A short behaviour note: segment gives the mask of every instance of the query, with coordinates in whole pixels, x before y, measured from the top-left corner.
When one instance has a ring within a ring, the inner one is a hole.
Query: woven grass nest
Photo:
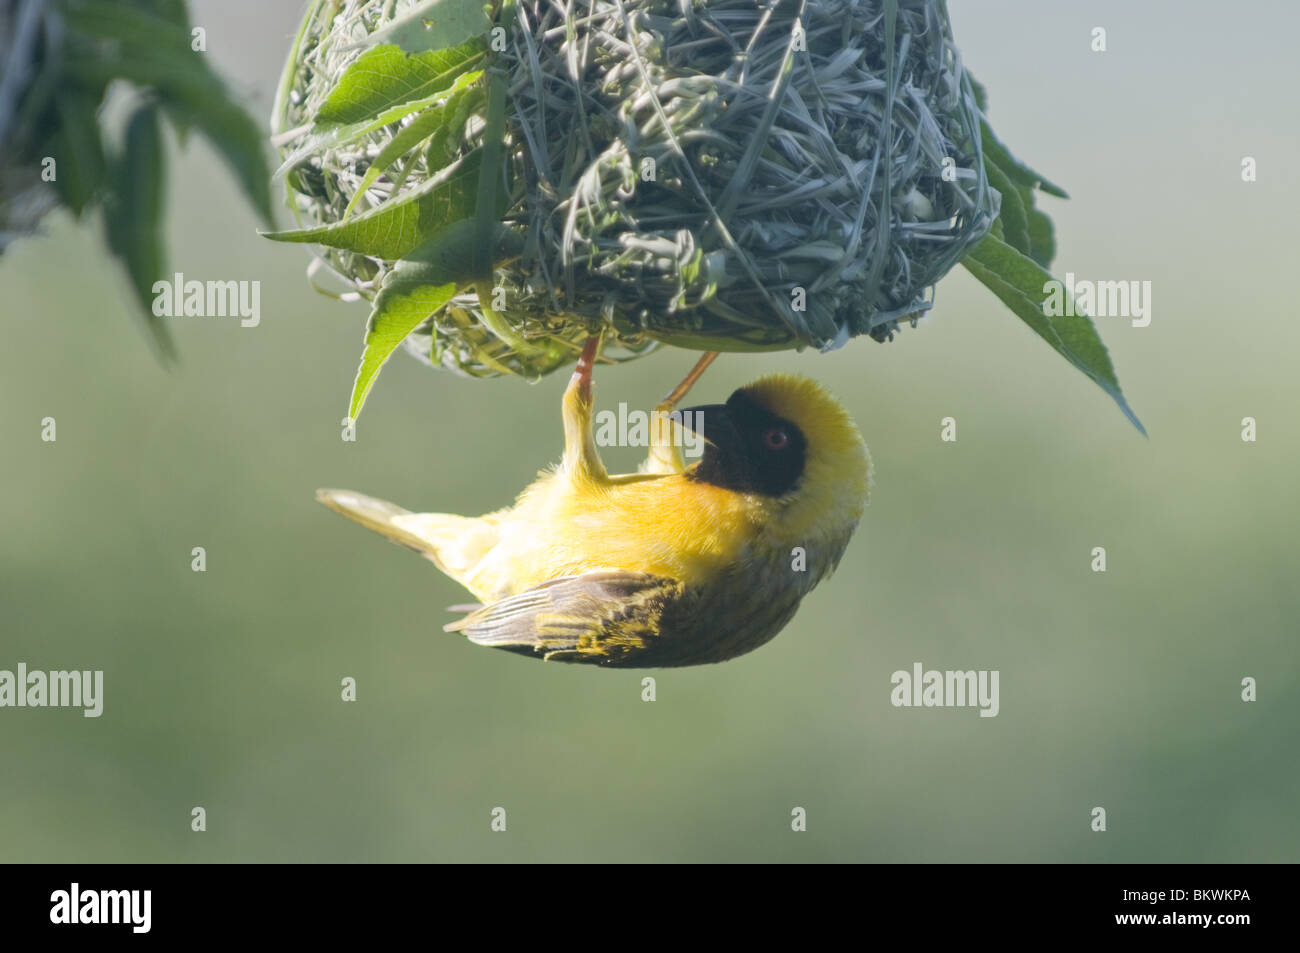
[[[455,284],[454,292],[405,336],[406,347],[428,362],[478,377],[508,372],[536,377],[570,362],[587,334],[605,329],[608,351],[638,354],[657,342],[704,350],[831,349],[860,334],[883,341],[930,306],[932,287],[992,227],[1000,203],[980,160],[980,111],[940,0],[583,0],[478,4],[471,0],[317,0],[309,10],[286,67],[275,120],[288,196],[300,228],[271,237],[319,243],[321,259],[352,294],[375,301],[411,262],[420,262],[431,288]]]

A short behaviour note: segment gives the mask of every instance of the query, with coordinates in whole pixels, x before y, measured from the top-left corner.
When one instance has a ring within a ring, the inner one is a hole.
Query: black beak
[[[681,411],[680,425],[703,439],[705,445],[702,457],[692,472],[695,479],[729,489],[740,490],[750,486],[749,463],[741,434],[737,427],[727,404],[714,404],[687,408]]]
[[[671,416],[677,420],[683,428],[703,437],[706,441],[717,444],[720,438],[725,440],[736,436],[735,428],[730,419],[725,404],[700,405],[672,412]]]
[[[681,411],[680,421],[683,428],[692,432],[703,438],[705,445],[705,459],[713,458],[725,462],[725,468],[729,470],[746,465],[747,454],[741,434],[734,421],[731,408],[724,403],[692,407]]]

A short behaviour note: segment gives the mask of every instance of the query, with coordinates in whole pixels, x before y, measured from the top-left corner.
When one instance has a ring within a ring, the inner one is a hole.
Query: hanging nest
[[[980,110],[955,45],[943,0],[581,0],[567,5],[530,0],[485,9],[455,0],[316,0],[307,15],[287,66],[275,120],[290,204],[301,228],[271,237],[322,244],[320,260],[344,282],[343,292],[375,300],[406,258],[458,222],[479,223],[461,246],[476,252],[482,275],[457,274],[455,295],[426,316],[404,343],[425,361],[478,377],[508,372],[537,377],[571,361],[585,336],[603,328],[616,352],[641,353],[654,343],[728,351],[833,348],[860,334],[882,341],[930,307],[933,286],[989,231],[998,213],[999,194],[989,187],[980,151]],[[397,85],[394,70],[413,92],[405,104],[373,92]],[[410,228],[405,243],[391,240],[399,225]],[[357,80],[363,72],[379,79],[365,89]],[[439,50],[429,35],[456,40]]]

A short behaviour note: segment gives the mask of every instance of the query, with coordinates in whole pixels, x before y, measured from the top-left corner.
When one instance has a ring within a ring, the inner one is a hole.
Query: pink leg
[[[579,395],[582,400],[589,403],[591,399],[591,386],[593,369],[600,342],[600,335],[595,335],[588,338],[576,365],[570,386],[577,386]]]

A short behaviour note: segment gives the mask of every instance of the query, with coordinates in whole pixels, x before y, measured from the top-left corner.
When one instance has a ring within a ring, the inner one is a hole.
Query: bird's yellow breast
[[[691,480],[680,474],[623,477],[601,482],[573,478],[560,470],[547,474],[527,489],[514,508],[491,515],[500,530],[500,542],[464,581],[479,599],[489,600],[520,592],[553,578],[611,567],[663,576],[689,583],[710,576],[721,568],[741,560],[757,534],[759,516],[752,501],[743,495]]]

